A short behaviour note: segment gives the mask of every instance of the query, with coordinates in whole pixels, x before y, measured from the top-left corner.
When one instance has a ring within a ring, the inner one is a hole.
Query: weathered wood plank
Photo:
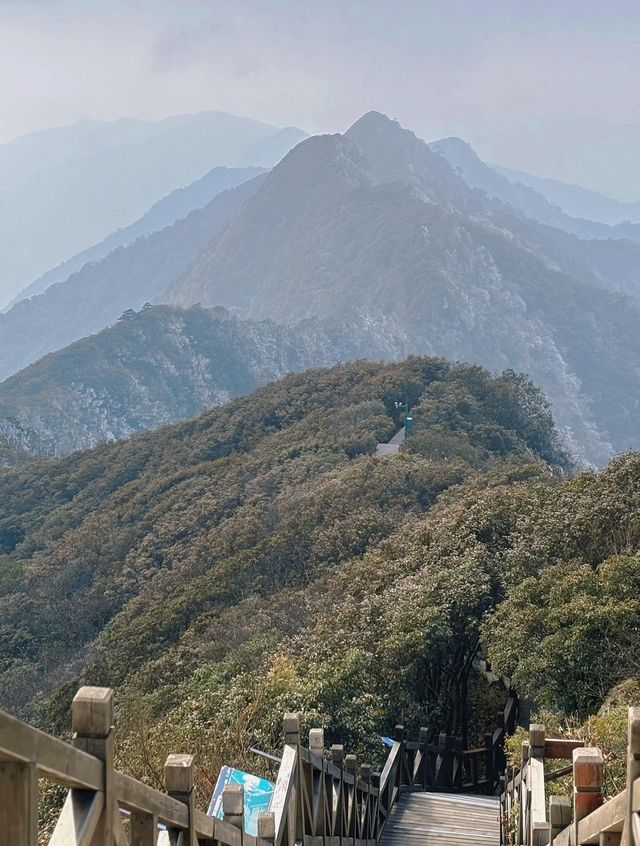
[[[130,817],[130,830],[131,846],[157,846],[158,838],[158,820],[155,815],[138,811],[133,811]]]
[[[431,843],[435,846],[467,846],[472,843],[482,846],[500,846],[499,803],[495,798],[427,793],[402,794],[397,806],[391,814],[380,841],[380,846],[408,846]]]
[[[157,790],[122,773],[115,771],[114,776],[114,789],[118,803],[126,809],[155,815],[161,822],[169,826],[184,829],[188,827],[188,810],[184,804]]]
[[[574,808],[573,817],[573,824],[576,832],[575,837],[576,844],[580,844],[583,835],[579,824],[593,814],[603,802],[603,771],[604,763],[601,751],[595,747],[586,747],[573,750],[573,773],[574,789],[573,804]],[[600,825],[597,837],[604,827]]]
[[[0,846],[37,846],[38,836],[38,790],[37,771],[33,764],[10,762],[0,762]]]
[[[195,808],[194,813],[195,830],[199,838],[208,839],[213,839],[214,835],[215,825],[217,821],[210,817],[205,813]]]
[[[103,768],[104,788],[104,806],[96,827],[95,841],[106,846],[118,845],[118,826],[120,822],[113,786],[114,766],[113,768],[115,733],[113,727],[113,693],[111,689],[88,686],[83,686],[77,692],[72,702],[72,712],[73,746],[99,760]]]
[[[570,826],[571,818],[571,798],[568,796],[560,796],[554,795],[549,797],[549,828],[550,842],[553,843],[558,835],[566,828]]]
[[[545,740],[544,753],[545,758],[553,759],[572,760],[573,750],[578,748],[582,748],[586,745],[583,740],[565,739],[548,738]]]
[[[530,824],[532,828],[534,824],[546,822],[546,800],[545,793],[544,762],[538,758],[532,757],[529,761],[529,768],[528,785],[530,792],[530,802],[529,806],[530,814]]]
[[[241,830],[225,821],[216,819],[214,829],[214,840],[225,846],[243,846],[242,839],[243,835]]]
[[[292,794],[295,786],[294,782],[297,766],[297,747],[288,744],[284,749],[282,761],[279,770],[270,809],[275,815],[276,843],[280,843],[286,829],[288,812]]]
[[[104,793],[96,791],[73,789],[68,794],[48,846],[89,846],[104,808]]]
[[[17,761],[25,763],[35,763],[40,774],[66,786],[102,790],[104,786],[103,779],[103,768],[100,761],[64,742],[27,725],[5,712],[0,711],[0,761]]]
[[[628,713],[627,761],[627,801],[625,817],[625,843],[630,846],[632,839],[632,829],[634,821],[634,784],[640,781],[640,708],[630,707]]]
[[[621,831],[623,826],[626,806],[626,790],[615,797],[601,806],[581,821],[578,826],[578,839],[580,844],[598,843],[600,832]]]
[[[386,761],[380,778],[380,786],[379,788],[381,794],[388,785],[389,779],[395,767],[401,748],[401,743],[395,741]]]

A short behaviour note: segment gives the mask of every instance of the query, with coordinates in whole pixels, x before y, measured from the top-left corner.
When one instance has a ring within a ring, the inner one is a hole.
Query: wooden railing
[[[270,810],[258,818],[258,836],[244,831],[244,797],[241,785],[228,786],[223,793],[223,819],[214,819],[194,807],[194,763],[191,755],[169,755],[164,768],[165,794],[114,769],[113,692],[108,688],[82,687],[72,703],[73,739],[71,745],[33,728],[0,710],[0,846],[35,846],[38,842],[38,779],[44,777],[69,789],[50,841],[50,846],[245,846],[318,846],[373,846],[378,843],[388,818],[402,791],[423,790],[494,793],[503,768],[503,742],[506,733],[514,730],[518,701],[512,695],[498,717],[498,726],[479,748],[464,750],[460,741],[442,734],[432,738],[427,728],[421,729],[417,741],[407,740],[402,726],[396,726],[394,740],[381,773],[373,773],[371,765],[361,764],[339,744],[325,750],[323,729],[311,729],[308,748],[301,744],[299,715],[287,713],[284,720],[285,743]]]
[[[530,726],[529,741],[522,744],[521,764],[517,772],[508,772],[501,796],[502,841],[510,846],[582,846],[587,843],[603,846],[640,846],[640,709],[630,707],[628,722],[627,788],[612,799],[605,801],[603,790],[604,758],[599,748],[586,748],[581,741],[546,739],[544,726],[534,725]],[[545,783],[572,774],[572,796],[550,795],[546,801]],[[568,759],[572,764],[545,772],[545,760]]]
[[[114,738],[112,690],[103,688],[83,687],[73,700],[72,717],[74,736],[71,745],[37,730],[0,710],[0,846],[35,846],[38,842],[38,778],[43,777],[70,788],[50,841],[50,846],[150,846],[158,844],[249,846],[268,846],[273,840],[252,837],[241,832],[242,818],[237,816],[242,800],[234,790],[224,794],[225,820],[215,820],[194,808],[194,759],[188,755],[168,755],[164,770],[167,792],[163,793],[113,769]],[[126,834],[121,809],[129,812]],[[165,830],[159,831],[159,822]]]

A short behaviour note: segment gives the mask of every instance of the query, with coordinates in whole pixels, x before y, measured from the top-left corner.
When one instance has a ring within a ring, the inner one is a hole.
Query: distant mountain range
[[[485,160],[500,163],[516,171],[539,174],[573,185],[586,186],[592,194],[614,197],[636,203],[640,198],[640,171],[637,165],[640,155],[640,121],[632,109],[628,109],[629,122],[622,123],[598,117],[558,115],[537,118],[531,114],[523,123],[511,117],[492,126],[482,126],[459,121],[457,134],[462,137],[473,137],[475,148],[485,151]],[[601,220],[584,206],[569,208],[550,197],[551,201],[556,203],[571,215]],[[606,218],[602,222],[615,223],[620,221]],[[620,220],[629,219],[625,214]]]
[[[110,122],[86,121],[74,125],[26,135],[0,147],[0,252],[3,258],[0,274],[0,307],[41,274],[142,216],[151,205],[170,191],[200,178],[214,166],[247,167],[271,167],[306,134],[294,128],[285,129],[222,113],[210,112],[176,117],[156,123],[127,119]]]
[[[204,207],[218,194],[224,190],[235,187],[265,172],[264,168],[251,167],[247,168],[234,168],[216,167],[199,179],[187,186],[176,189],[153,205],[141,218],[128,226],[117,230],[98,243],[72,257],[55,268],[48,271],[21,291],[8,306],[7,310],[20,300],[38,295],[57,282],[63,281],[89,263],[97,262],[118,248],[127,246],[140,238],[158,231],[187,216],[190,212]]]
[[[599,218],[586,219],[585,211],[575,216],[566,213],[561,205],[548,200],[544,185],[547,181],[488,165],[479,158],[469,144],[458,138],[447,138],[430,144],[431,149],[443,155],[454,169],[460,174],[467,184],[485,191],[489,197],[496,198],[518,210],[527,217],[558,228],[584,239],[616,239],[625,238],[640,242],[640,224],[617,222],[613,225],[599,222]],[[612,200],[611,204],[620,208],[626,205]],[[568,195],[572,194],[572,186],[564,186]],[[597,193],[584,191],[588,195],[598,199]],[[586,202],[587,208],[596,203],[597,199]],[[543,189],[531,184],[536,182],[543,184]],[[603,204],[609,198],[599,197]],[[640,202],[637,209],[640,221]],[[630,210],[634,204],[628,204]],[[572,204],[579,207],[578,203]]]
[[[551,203],[557,206],[570,216],[584,218],[614,226],[623,222],[640,223],[640,202],[623,202],[577,185],[570,185],[558,180],[539,177],[525,172],[506,168],[493,164],[491,167],[514,183],[520,183],[533,189],[540,193]]]
[[[244,202],[258,187],[264,176],[259,176],[231,190],[221,192],[205,208],[197,210],[166,228],[139,239],[125,247],[118,248],[101,261],[87,264],[64,281],[50,286],[41,295],[20,301],[0,317],[0,379],[5,378],[50,352],[60,349],[85,336],[97,332],[113,323],[129,308],[138,309],[148,302],[161,301],[165,291],[177,281],[214,235],[228,223]]]
[[[640,340],[637,307],[606,290],[598,266],[606,253],[633,271],[639,266],[640,246],[629,241],[592,241],[584,254],[576,237],[525,218],[518,210],[493,202],[485,192],[471,188],[440,156],[412,134],[379,113],[368,113],[344,135],[314,137],[298,145],[264,180],[259,189],[220,234],[214,238],[173,290],[172,299],[181,304],[223,305],[239,316],[292,322],[312,316],[329,321],[349,314],[364,327],[384,322],[401,339],[396,355],[412,351],[477,362],[495,369],[509,367],[528,372],[552,400],[556,418],[591,460],[600,464],[611,451],[624,449],[639,441],[634,417],[640,397]],[[617,288],[612,272],[606,271],[606,285]],[[638,284],[635,273],[627,288]]]
[[[496,370],[511,368],[529,373],[551,399],[554,414],[575,454],[600,465],[614,452],[640,445],[636,422],[640,398],[639,292],[640,244],[604,224],[573,219],[528,187],[515,185],[484,163],[457,138],[430,145],[375,111],[364,116],[344,135],[319,136],[301,142],[271,171],[218,194],[210,203],[168,226],[116,250],[0,316],[0,378],[5,378],[40,357],[112,324],[125,311],[148,303],[225,308],[236,318],[287,326],[291,345],[302,344],[300,357],[287,364],[293,368],[361,357],[392,360],[414,352],[475,362]],[[190,410],[167,392],[152,413],[124,413],[106,427],[87,423],[86,444],[180,418]],[[126,345],[122,334],[139,332],[137,319],[129,318],[103,337],[93,380],[110,357],[109,344]],[[66,444],[62,433],[33,451],[54,454],[83,441],[77,431]],[[72,360],[68,384],[78,365],[76,352],[62,351],[57,380]],[[145,336],[145,348],[156,361],[155,339],[166,346],[166,329]],[[222,389],[214,376],[204,395],[214,402]],[[107,389],[100,406],[113,408]],[[98,354],[89,342],[82,355]],[[184,389],[196,390],[189,376]],[[25,421],[25,432],[38,428]],[[132,384],[138,375],[122,377]],[[7,406],[6,419],[16,412]]]

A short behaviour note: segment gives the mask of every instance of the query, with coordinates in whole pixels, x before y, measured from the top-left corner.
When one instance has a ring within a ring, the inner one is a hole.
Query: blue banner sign
[[[212,796],[207,815],[223,820],[223,811],[222,796],[224,788],[231,784],[241,784],[244,788],[244,831],[256,837],[258,833],[257,824],[260,813],[268,812],[274,790],[274,784],[267,780],[256,776],[224,765],[221,770]]]

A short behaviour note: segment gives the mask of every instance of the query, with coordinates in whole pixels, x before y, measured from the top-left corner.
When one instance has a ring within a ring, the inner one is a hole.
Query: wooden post
[[[346,785],[345,796],[348,797],[346,809],[347,819],[346,844],[353,843],[358,839],[359,806],[358,799],[357,776],[358,766],[356,754],[346,754],[344,760],[344,768],[347,773],[353,777],[353,786]]]
[[[331,748],[331,760],[341,768],[345,757],[344,750],[344,746],[340,744],[333,744]]]
[[[549,824],[545,821],[533,821],[531,829],[531,842],[532,846],[546,846],[549,842]]]
[[[521,742],[521,768],[520,797],[518,821],[518,842],[522,844],[526,843],[528,836],[528,802],[529,798],[528,789],[529,740]]]
[[[419,730],[419,736],[418,740],[419,750],[422,754],[421,764],[420,768],[421,772],[418,773],[418,779],[423,789],[426,789],[428,782],[428,774],[429,760],[428,753],[429,731],[428,727],[421,727]]]
[[[544,759],[545,750],[546,730],[544,725],[536,724],[530,724],[529,729],[529,742],[530,756]]]
[[[324,758],[324,730],[321,728],[312,728],[309,733],[309,751],[322,759]]]
[[[131,846],[157,846],[158,838],[158,821],[155,815],[135,811],[131,813],[130,820]]]
[[[579,822],[601,805],[603,800],[603,757],[601,751],[596,747],[574,749],[573,754],[574,806],[574,846],[580,846],[579,833]]]
[[[72,702],[72,710],[73,746],[101,760],[104,765],[104,807],[92,842],[101,846],[115,846],[115,832],[121,825],[113,785],[113,761],[115,732],[113,728],[113,691],[109,688],[85,686],[79,689]]]
[[[314,827],[314,836],[324,837],[327,832],[326,804],[327,796],[324,729],[320,728],[314,728],[309,731],[309,749],[310,755],[318,759],[316,763],[310,757],[310,769],[307,788],[313,798],[309,810]],[[319,777],[314,776],[318,771],[319,767]]]
[[[549,834],[546,816],[546,806],[544,772],[545,733],[545,726],[538,724],[531,724],[529,730],[529,747],[528,751],[529,769],[528,788],[530,795],[529,817],[530,821],[529,842],[533,846],[543,846],[548,842]]]
[[[400,747],[398,759],[397,775],[396,784],[398,791],[402,790],[403,779],[407,779],[409,769],[405,727],[400,724],[396,724],[394,731],[394,741],[400,743]],[[408,782],[412,785],[412,777]]]
[[[566,828],[571,824],[571,799],[567,796],[553,795],[549,797],[549,815],[550,837],[550,846],[553,846],[554,839]]]
[[[258,837],[270,843],[275,842],[275,817],[273,812],[268,812],[264,813],[261,813],[258,818]]]
[[[483,745],[485,749],[485,770],[486,790],[488,794],[493,793],[493,787],[495,776],[494,751],[493,744],[493,738],[492,734],[485,734],[483,737]]]
[[[363,812],[362,817],[364,826],[361,832],[361,837],[366,843],[375,836],[374,827],[374,808],[373,799],[370,794],[372,771],[372,765],[363,762],[360,767],[360,780],[366,784],[366,791],[363,791],[362,798]]]
[[[165,762],[164,771],[165,786],[168,794],[188,806],[188,830],[184,839],[185,846],[197,846],[197,836],[195,826],[194,801],[194,769],[193,756],[182,754],[170,754]]]
[[[340,838],[348,836],[348,831],[346,830],[347,802],[347,795],[342,774],[345,756],[343,744],[333,744],[331,748],[331,760],[340,770],[340,774],[338,778],[338,799],[336,805],[335,811],[337,819],[335,822],[335,829],[334,833],[335,837]],[[341,838],[338,842],[342,843]]]
[[[300,719],[298,713],[286,713],[283,722],[285,741],[285,745],[299,745],[300,741]]]
[[[2,762],[0,764],[0,846],[37,846],[38,840],[38,781],[35,763]]]
[[[294,784],[291,794],[288,814],[289,818],[290,836],[296,839],[301,839],[304,833],[303,806],[304,802],[302,784],[302,764],[299,757],[300,735],[300,718],[298,713],[286,712],[283,719],[283,726],[285,747],[295,747],[297,755],[297,764],[294,775]]]
[[[244,786],[237,784],[230,784],[225,787],[223,791],[223,810],[224,820],[239,829],[243,830],[244,816]]]
[[[622,843],[626,846],[632,846],[634,842],[632,822],[633,822],[633,783],[640,778],[640,708],[633,707],[628,710],[628,736],[627,759],[627,799],[623,837]]]

